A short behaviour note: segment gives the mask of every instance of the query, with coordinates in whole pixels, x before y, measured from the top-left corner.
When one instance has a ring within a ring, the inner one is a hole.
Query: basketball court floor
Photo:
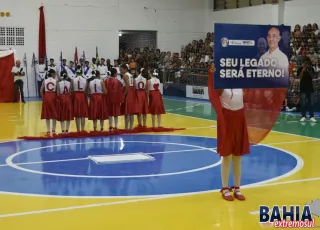
[[[17,136],[33,136],[42,134],[46,131],[45,122],[40,120],[41,103],[37,101],[29,102],[25,104],[0,104],[0,229],[21,230],[103,230],[107,229],[118,230],[193,230],[230,229],[245,230],[260,229],[258,210],[260,205],[304,205],[320,198],[319,188],[320,184],[320,125],[307,122],[301,124],[299,115],[282,113],[274,129],[262,144],[251,147],[251,154],[243,158],[242,191],[248,200],[228,202],[221,199],[220,165],[221,161],[215,152],[216,144],[215,114],[210,104],[205,101],[174,98],[166,98],[165,105],[168,113],[163,118],[163,127],[183,127],[188,129],[169,133],[155,133],[74,139],[27,141],[16,140]],[[134,153],[139,153],[148,159],[143,161],[108,164],[97,164],[91,157],[118,154],[125,156]],[[87,130],[92,129],[92,123],[87,122]],[[229,186],[233,186],[231,177]],[[318,218],[314,216],[319,227]],[[75,130],[74,122],[71,131]],[[57,130],[61,130],[58,123]]]

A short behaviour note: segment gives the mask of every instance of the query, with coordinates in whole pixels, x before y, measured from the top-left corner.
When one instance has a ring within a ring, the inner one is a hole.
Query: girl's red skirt
[[[56,92],[46,92],[44,96],[42,104],[41,119],[58,119],[59,115],[59,112],[58,107],[59,109]]]
[[[218,138],[217,136],[218,144],[218,154],[222,156],[227,156],[231,154],[237,156],[241,156],[249,153],[250,151],[249,139],[248,134],[246,121],[245,116],[245,110],[243,109],[238,110],[234,111],[223,108],[223,111],[225,127],[223,127],[218,123]],[[225,129],[224,130],[225,135],[224,140],[220,137],[219,139],[219,134],[222,133],[221,129]]]
[[[73,109],[74,117],[78,117],[79,118],[83,117],[87,118],[88,116],[88,102],[87,97],[85,93],[86,92],[79,91],[75,91],[73,94]]]
[[[136,93],[137,102],[138,110],[138,114],[141,115],[149,114],[149,107],[148,102],[147,95],[145,90],[137,90],[135,91]]]
[[[73,114],[73,109],[72,102],[70,94],[62,94],[60,95],[59,96],[59,116],[58,120],[61,121],[69,121],[74,119]]]
[[[121,111],[122,115],[133,115],[138,113],[138,110],[137,99],[135,94],[134,87],[129,87],[128,93],[127,94],[124,100],[124,102],[121,106]]]
[[[103,94],[91,94],[90,98],[89,111],[89,120],[105,120],[109,118],[107,108],[105,101],[105,98]]]
[[[165,111],[164,104],[162,98],[161,92],[158,90],[150,90],[149,93],[149,110],[150,114],[155,115],[165,114],[166,113]]]

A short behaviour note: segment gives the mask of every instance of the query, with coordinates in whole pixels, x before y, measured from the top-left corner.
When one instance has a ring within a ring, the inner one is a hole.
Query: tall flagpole
[[[29,99],[29,87],[28,80],[29,76],[28,78],[28,72],[27,63],[26,52],[24,55],[24,63],[26,70],[27,84],[28,97]]]
[[[37,94],[39,94],[40,89],[38,89],[37,77],[36,68],[36,64],[35,53],[33,53],[32,62],[31,67],[32,67],[34,71],[35,87],[35,95],[38,95],[39,97],[41,96]]]

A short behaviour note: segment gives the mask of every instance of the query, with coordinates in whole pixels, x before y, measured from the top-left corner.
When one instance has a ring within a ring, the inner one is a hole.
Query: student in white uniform
[[[101,60],[101,63],[98,67],[98,71],[100,72],[101,80],[105,80],[108,76],[108,68],[106,64],[105,66],[105,60],[103,57]]]
[[[92,71],[93,71],[91,67],[89,65],[89,61],[85,61],[85,67],[83,69],[83,76],[87,81],[88,82],[91,80],[92,76]]]
[[[72,61],[70,61],[70,63],[67,69],[67,73],[70,80],[76,77],[76,68],[74,66],[74,62]]]
[[[39,63],[36,64],[36,73],[37,77],[38,89],[39,97],[41,97],[40,92],[41,87],[42,83],[45,78],[46,74],[46,69],[45,71],[46,66],[44,62],[43,56],[39,58]]]

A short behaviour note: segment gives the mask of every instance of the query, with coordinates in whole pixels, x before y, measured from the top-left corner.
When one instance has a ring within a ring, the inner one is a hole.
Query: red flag
[[[78,64],[78,56],[77,47],[75,49],[74,60],[76,67]]]
[[[268,88],[262,89],[244,89],[244,104],[245,114],[248,131],[249,140],[251,144],[257,144],[261,142],[268,134],[271,130],[275,124],[281,111],[286,94],[286,89],[280,88]],[[218,125],[217,129],[218,135],[222,140],[218,142],[223,144],[226,132],[225,121],[222,110],[222,106],[220,100],[218,92],[214,88],[214,77],[215,68],[213,64],[212,64],[208,72],[208,89],[209,97],[210,101],[216,112],[217,116],[217,121]]]

